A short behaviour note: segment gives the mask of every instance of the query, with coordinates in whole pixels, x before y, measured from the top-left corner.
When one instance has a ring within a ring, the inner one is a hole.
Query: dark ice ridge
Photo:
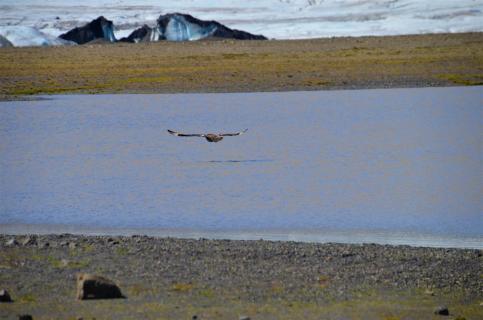
[[[143,42],[149,42],[165,40],[172,41],[189,41],[198,40],[211,37],[218,38],[246,40],[266,40],[267,38],[262,35],[255,35],[241,30],[231,29],[216,21],[207,21],[198,19],[188,14],[174,13],[159,16],[156,27],[151,27],[145,25],[135,30],[127,37],[121,39],[118,41],[134,43]],[[59,36],[59,38],[76,42],[78,44],[82,44],[95,41],[117,42],[113,31],[114,27],[113,22],[101,16],[82,27],[77,27]]]
[[[112,21],[108,20],[105,17],[101,16],[82,27],[77,27],[71,30],[66,33],[60,35],[59,38],[72,41],[78,44],[83,44],[98,39],[103,39],[109,42],[117,42],[113,31],[114,29]]]

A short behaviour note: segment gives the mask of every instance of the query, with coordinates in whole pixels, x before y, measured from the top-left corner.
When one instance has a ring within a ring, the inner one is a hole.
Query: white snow
[[[20,26],[5,26],[0,28],[0,35],[10,41],[15,47],[34,46],[45,46],[66,45],[70,45],[75,43],[61,39],[54,36],[45,34],[32,27]]]
[[[216,0],[89,0],[77,1],[52,0],[47,3],[33,0],[0,0],[0,26],[29,26],[54,36],[86,23],[102,15],[114,22],[116,35],[118,39],[128,35],[132,30],[145,24],[154,26],[159,15],[176,12],[187,13],[204,20],[216,20],[231,28],[243,30],[255,34],[263,34],[269,38],[288,39],[345,36],[413,34],[426,33],[483,31],[483,0]]]

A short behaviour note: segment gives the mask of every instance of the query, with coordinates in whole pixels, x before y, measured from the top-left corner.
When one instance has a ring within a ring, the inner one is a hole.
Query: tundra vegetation
[[[40,94],[92,93],[166,93],[189,92],[242,92],[334,89],[474,85],[483,85],[483,33],[467,33],[463,34],[445,34],[300,40],[241,41],[233,40],[206,40],[187,42],[122,43],[88,44],[80,46],[12,48],[0,48],[0,99],[13,99],[18,96]]]

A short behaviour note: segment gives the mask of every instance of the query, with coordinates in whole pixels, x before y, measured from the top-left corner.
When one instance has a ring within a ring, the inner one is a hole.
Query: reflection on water
[[[214,232],[235,232],[239,230],[330,230],[334,231],[375,230],[481,237],[483,228],[481,190],[483,89],[475,87],[274,93],[221,94],[54,96],[52,100],[0,103],[0,147],[1,175],[0,224],[60,225],[106,228],[130,228],[189,229]],[[195,138],[178,139],[165,132],[171,126],[187,132],[233,131],[249,127],[247,134],[214,144]]]

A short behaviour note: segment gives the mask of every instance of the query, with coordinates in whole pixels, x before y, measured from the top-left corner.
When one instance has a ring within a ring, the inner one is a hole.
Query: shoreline
[[[68,234],[78,236],[99,236],[103,237],[116,236],[127,237],[138,235],[160,238],[167,238],[188,239],[231,240],[250,241],[257,240],[324,244],[329,243],[362,245],[369,244],[434,248],[461,249],[470,249],[483,250],[483,236],[474,235],[441,234],[418,231],[386,230],[365,230],[361,229],[345,230],[319,229],[282,230],[266,230],[262,229],[244,230],[224,230],[180,229],[148,228],[137,227],[131,228],[112,228],[70,225],[17,224],[0,224],[0,234],[7,235],[53,235]]]
[[[46,47],[0,48],[0,100],[10,100],[45,94],[86,93],[177,93],[303,91],[344,89],[392,88],[483,85],[483,33],[475,33],[435,34],[341,38],[325,38],[301,40],[238,41],[230,40],[186,42],[163,42],[128,44],[123,43],[107,44],[91,44],[69,47]]]
[[[247,315],[252,319],[401,319],[440,319],[432,313],[436,306],[445,305],[450,309],[450,320],[459,317],[474,319],[483,316],[481,271],[483,267],[483,250],[431,248],[416,248],[406,246],[302,243],[290,242],[190,239],[159,238],[143,236],[120,237],[116,236],[80,236],[65,234],[37,236],[33,235],[0,236],[0,282],[9,292],[15,302],[1,305],[0,317],[9,317],[22,313],[29,313],[36,319],[48,319],[54,317],[96,319],[110,318],[127,319],[139,317],[146,319],[188,319],[196,315],[198,319],[235,319]],[[128,299],[81,301],[75,300],[75,274],[79,272],[93,273],[108,277],[118,284]]]

